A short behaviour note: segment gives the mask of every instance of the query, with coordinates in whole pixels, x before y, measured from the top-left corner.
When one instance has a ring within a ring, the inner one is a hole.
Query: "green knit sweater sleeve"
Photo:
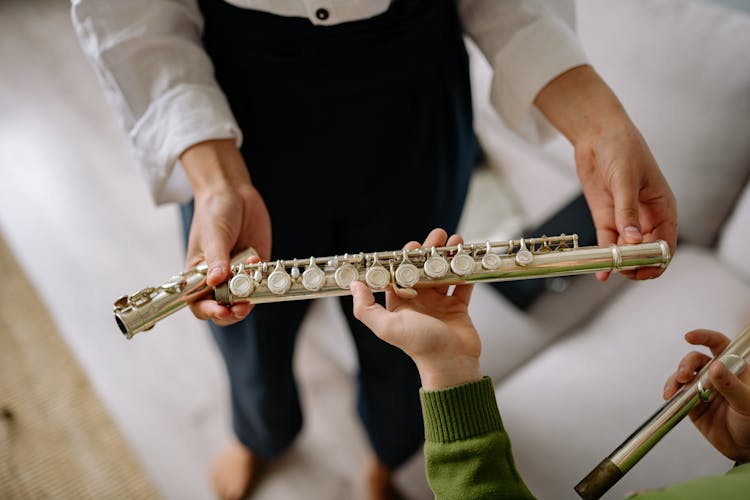
[[[424,449],[428,482],[437,500],[462,499],[534,499],[515,467],[509,438],[504,429],[496,401],[493,384],[488,376],[479,381],[434,391],[420,390],[426,439]]]

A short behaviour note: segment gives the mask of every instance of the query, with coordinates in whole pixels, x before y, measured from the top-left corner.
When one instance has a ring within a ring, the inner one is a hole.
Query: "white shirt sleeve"
[[[179,155],[190,146],[204,140],[233,138],[240,145],[243,138],[225,97],[213,76],[213,67],[201,44],[202,18],[195,0],[72,0],[72,20],[84,51],[93,63],[107,95],[134,147],[136,158],[149,184],[152,197],[157,204],[188,201],[193,195],[182,168],[178,167]]]
[[[546,118],[533,104],[535,97],[546,84],[569,69],[589,63],[573,28],[575,13],[574,0],[483,0],[458,0],[459,12],[464,30],[478,46],[492,67],[494,72],[489,101],[510,128],[529,140],[541,141],[553,135],[555,130]]]
[[[201,43],[202,19],[196,0],[72,0],[72,19],[83,49],[93,63],[107,95],[134,147],[136,158],[149,184],[153,199],[157,204],[188,201],[192,194],[183,169],[179,165],[179,155],[190,146],[204,140],[233,138],[240,145],[243,138],[225,97],[213,77],[213,66]],[[510,127],[530,139],[543,139],[554,130],[533,104],[534,97],[552,79],[570,68],[587,63],[586,58],[572,28],[573,0],[527,0],[459,0],[459,8],[464,30],[477,44],[494,69],[491,102]],[[373,14],[369,10],[355,13],[366,17]]]

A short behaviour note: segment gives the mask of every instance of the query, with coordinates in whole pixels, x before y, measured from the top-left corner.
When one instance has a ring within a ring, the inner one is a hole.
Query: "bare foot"
[[[251,450],[235,439],[223,450],[214,462],[212,470],[212,481],[217,497],[223,500],[241,500],[248,495],[259,468],[259,459],[253,454]]]
[[[365,459],[364,470],[364,484],[365,490],[364,498],[367,500],[406,500],[395,487],[392,481],[392,472],[386,465],[381,462],[375,454],[372,454]]]

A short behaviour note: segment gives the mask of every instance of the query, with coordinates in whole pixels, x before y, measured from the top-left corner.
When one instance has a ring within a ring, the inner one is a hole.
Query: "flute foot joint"
[[[594,468],[579,484],[575,486],[575,490],[582,499],[587,500],[596,500],[600,498],[617,482],[623,477],[624,473],[608,458]]]

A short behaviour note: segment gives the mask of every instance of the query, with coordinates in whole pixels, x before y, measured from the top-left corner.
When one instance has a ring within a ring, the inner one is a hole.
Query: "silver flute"
[[[708,378],[708,373],[713,363],[722,362],[734,375],[739,375],[746,367],[746,359],[750,354],[750,325],[730,342],[728,346],[701,369],[692,383],[685,385],[650,418],[645,422],[606,458],[595,467],[574,489],[584,500],[599,499],[613,486],[648,452],[698,404],[712,401],[715,396]]]
[[[400,297],[416,296],[416,288],[479,282],[487,282],[573,275],[607,271],[614,272],[649,267],[665,268],[671,259],[668,244],[662,241],[630,245],[612,245],[607,248],[579,247],[577,234],[554,236],[414,249],[250,263],[247,259],[256,252],[250,248],[231,259],[231,278],[213,289],[206,284],[207,266],[205,262],[174,276],[161,285],[148,287],[133,294],[120,297],[114,302],[114,316],[120,330],[129,340],[137,333],[151,329],[157,322],[198,299],[211,298],[224,305],[310,299],[350,294],[349,285],[354,280],[364,281],[373,291],[383,291],[390,286]]]

